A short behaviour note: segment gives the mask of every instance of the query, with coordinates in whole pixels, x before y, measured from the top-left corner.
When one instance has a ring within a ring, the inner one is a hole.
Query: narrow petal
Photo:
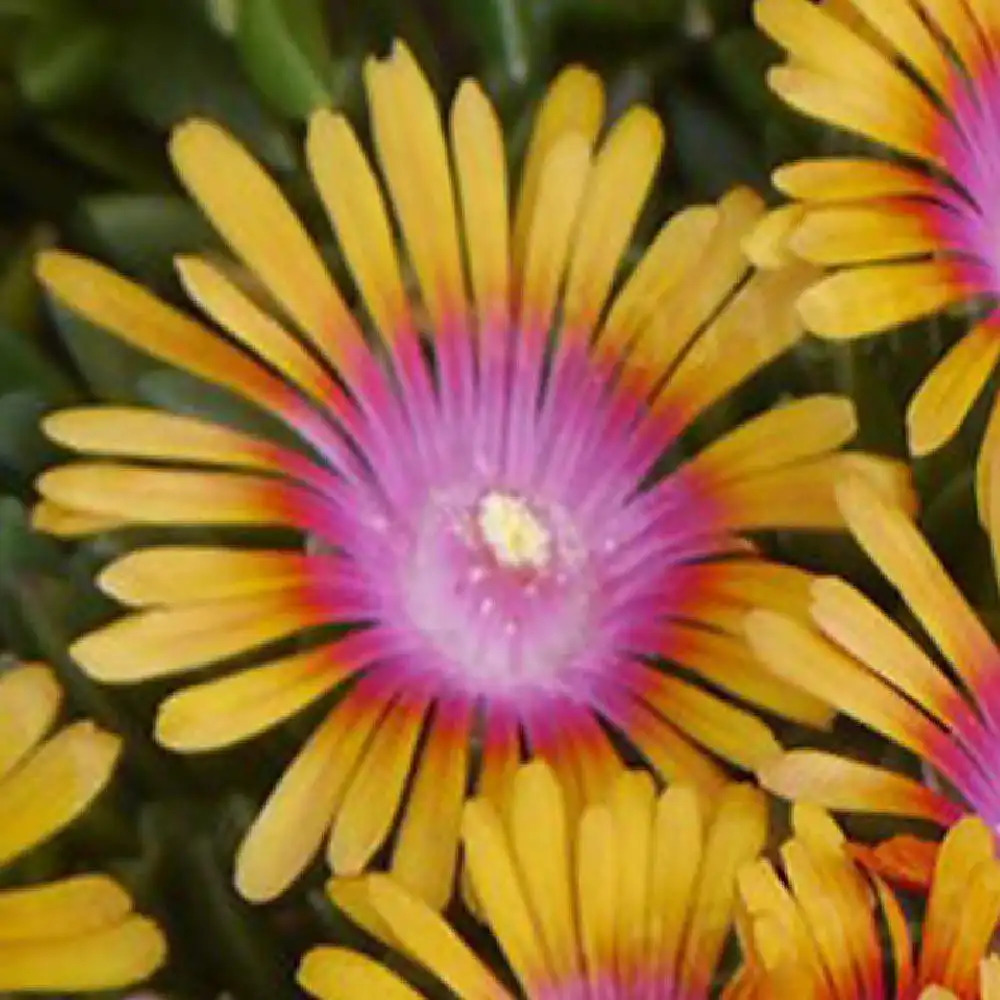
[[[243,670],[234,675],[188,687],[168,698],[160,707],[156,721],[156,739],[162,745],[180,752],[200,752],[226,747],[253,737],[296,714],[329,692],[357,669],[359,665],[354,659],[342,660],[338,654],[338,645],[334,644]]]
[[[920,818],[946,825],[960,817],[963,812],[960,806],[914,780],[886,769],[818,751],[796,750],[787,753],[760,769],[758,777],[763,786],[774,793],[794,801],[810,801],[838,811],[875,813]]]
[[[116,406],[93,406],[61,410],[44,418],[42,427],[48,437],[62,446],[87,454],[227,466],[271,472],[282,472],[277,450],[267,444],[240,432],[198,419],[151,409]]]
[[[463,1000],[499,1000],[508,995],[485,966],[442,918],[417,897],[413,896],[391,879],[384,876],[370,876],[368,887],[372,902],[379,914],[391,927],[398,945],[412,958],[429,970]]]
[[[5,863],[60,831],[92,802],[108,782],[121,750],[121,742],[116,736],[98,729],[89,722],[78,722],[67,727],[43,744],[0,782],[0,815],[4,816],[4,822],[0,827],[0,865]]]
[[[0,945],[0,989],[7,991],[29,990],[56,993],[120,989],[147,979],[162,963],[166,954],[166,942],[160,930],[149,920],[139,917],[130,917],[121,923],[92,933],[35,943]]]
[[[818,265],[859,264],[928,254],[941,249],[942,237],[926,222],[924,207],[920,203],[886,199],[879,201],[873,199],[862,205],[838,205],[809,210],[788,240],[793,253],[802,259]]]
[[[506,324],[510,290],[510,252],[511,228],[506,163],[502,128],[494,109],[478,84],[470,79],[460,85],[451,110],[450,129],[470,277],[481,330]]]
[[[170,138],[170,155],[181,181],[232,249],[265,285],[269,292],[330,363],[351,377],[351,355],[364,350],[360,332],[329,275],[319,253],[277,187],[239,142],[216,124],[194,118],[177,127]]]
[[[908,443],[912,454],[922,456],[934,451],[952,438],[982,391],[1000,356],[1000,330],[994,321],[977,325],[957,342],[924,380],[911,400],[906,413]]]
[[[344,258],[363,297],[368,310],[385,341],[392,344],[402,324],[408,321],[409,307],[384,199],[377,179],[350,124],[343,116],[320,110],[310,120],[306,146],[309,168],[341,247]]]
[[[936,557],[924,537],[905,513],[872,492],[866,483],[846,478],[838,490],[838,499],[852,532],[882,572],[899,592],[945,656],[985,705],[989,704],[993,684],[1000,669],[1000,656],[990,635]]]
[[[834,339],[847,339],[885,330],[939,311],[968,297],[972,290],[956,279],[952,268],[938,261],[915,263],[878,265],[843,271],[822,280],[806,292],[798,303],[806,326],[819,336]]]
[[[329,618],[320,611],[312,611],[290,591],[208,603],[142,610],[117,620],[78,639],[71,648],[71,655],[90,676],[105,683],[128,683],[192,670],[285,637],[311,625],[321,624]]]
[[[600,990],[602,984],[613,978],[616,946],[615,936],[620,916],[614,820],[607,806],[592,806],[584,813],[579,826],[576,871],[577,882],[576,891],[580,944],[588,980],[594,993]]]
[[[539,109],[525,156],[517,202],[512,251],[515,276],[523,273],[530,231],[535,224],[539,188],[544,167],[553,148],[569,135],[578,135],[587,148],[594,142],[604,117],[605,104],[603,86],[595,74],[579,66],[571,66],[561,72],[547,92]]]
[[[408,48],[397,40],[388,59],[381,61],[369,60],[365,68],[373,135],[380,163],[432,323],[439,332],[458,308],[464,306],[464,282],[458,233],[457,212],[445,140],[436,97]]]
[[[878,198],[929,197],[937,192],[936,182],[927,175],[898,164],[865,158],[834,157],[821,159],[804,160],[777,168],[773,176],[773,184],[783,193],[798,200],[823,203],[859,201]]]
[[[80,538],[117,529],[126,525],[129,521],[120,517],[97,515],[83,511],[75,510],[43,499],[36,504],[31,512],[31,525],[33,530],[46,533],[59,538],[70,539]]]
[[[471,721],[471,707],[467,702],[439,703],[429,729],[394,848],[391,869],[392,875],[401,885],[436,909],[443,909],[451,896],[459,848],[462,807],[466,791]]]
[[[330,826],[348,780],[373,731],[381,720],[385,705],[364,695],[356,687],[330,713],[305,744],[272,793],[241,844],[236,859],[235,883],[242,896],[253,902],[264,902],[275,898],[287,889],[317,853]]]
[[[374,734],[346,788],[335,819],[328,846],[328,860],[335,871],[349,875],[361,872],[388,834],[399,807],[410,772],[416,746],[430,702],[429,696],[414,694],[391,707]]]
[[[83,874],[57,882],[0,891],[0,951],[9,943],[54,941],[60,938],[82,935],[120,923],[131,911],[132,905],[128,894],[109,877]]]
[[[11,668],[0,674],[0,782],[42,739],[52,726],[61,703],[61,691],[52,671],[40,663]]]
[[[164,302],[142,287],[125,279],[102,265],[66,251],[51,250],[40,254],[35,264],[39,281],[55,298],[90,322],[111,332],[128,344],[152,356],[230,390],[267,410],[281,414],[288,394],[287,387],[239,349],[227,343],[215,333]]]
[[[789,241],[791,235],[798,227],[806,211],[804,206],[789,202],[767,212],[743,240],[742,247],[745,254],[754,266],[766,270],[774,270],[788,266],[793,263],[795,258],[791,255]]]
[[[657,116],[647,108],[637,107],[626,112],[612,128],[595,159],[584,196],[568,269],[564,300],[564,326],[572,336],[589,337],[605,304],[623,252],[631,237],[639,214],[653,180],[664,145],[663,128]]]
[[[346,948],[320,947],[307,952],[297,971],[297,981],[305,991],[322,1000],[356,1000],[361,997],[376,997],[380,1000],[424,1000],[422,994],[406,984],[374,959]]]

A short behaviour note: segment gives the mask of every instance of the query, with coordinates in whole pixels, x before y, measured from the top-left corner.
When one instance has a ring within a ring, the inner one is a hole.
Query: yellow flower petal
[[[424,1000],[421,994],[406,984],[383,966],[367,956],[343,948],[321,947],[309,951],[300,964],[297,974],[298,984],[309,993],[324,1000],[356,1000],[363,997],[381,1000]]]
[[[111,879],[101,875],[82,875],[47,884],[0,891],[0,950],[9,943],[54,941],[60,938],[82,935],[120,923],[131,911],[132,903],[127,893]]]
[[[43,738],[54,722],[61,700],[61,690],[51,670],[39,663],[12,668],[0,674],[0,782]]]
[[[89,722],[78,722],[65,728],[43,744],[0,782],[0,814],[5,820],[0,826],[0,864],[5,863],[58,832],[86,808],[105,786],[110,777],[121,750],[121,742],[116,736],[98,729]]]

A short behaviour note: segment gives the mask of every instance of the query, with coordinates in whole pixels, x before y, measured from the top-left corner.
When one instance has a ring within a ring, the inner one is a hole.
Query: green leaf
[[[52,406],[38,391],[24,389],[0,396],[0,474],[13,480],[11,484],[19,492],[28,488],[35,475],[56,458],[58,451],[46,438],[40,429],[40,419]]]
[[[199,251],[220,245],[218,240],[200,212],[191,202],[180,196],[152,194],[116,194],[93,197],[82,203],[75,223],[84,242],[100,257],[109,259],[115,267],[144,282],[162,287],[174,285],[173,257],[178,253]]]
[[[263,96],[282,114],[304,121],[314,109],[334,103],[331,83],[334,77],[334,63],[326,39],[326,30],[320,5],[313,0],[243,0],[238,9],[237,42],[244,66]]]
[[[165,131],[187,118],[200,115],[220,122],[242,140],[261,160],[280,170],[291,170],[296,164],[296,150],[280,121],[263,106],[243,72],[233,49],[206,25],[170,16],[171,5],[163,5],[159,13],[146,14],[129,23],[117,66],[117,82],[125,104],[142,119]]]
[[[21,91],[31,103],[46,108],[61,107],[74,103],[90,95],[106,78],[114,57],[115,33],[111,26],[92,19],[69,15],[60,17],[40,19],[34,22],[22,41],[17,60],[17,79]]]
[[[49,357],[32,336],[14,329],[0,322],[0,356],[3,360],[0,370],[0,394],[11,390],[32,387],[51,402],[66,402],[75,397],[76,391],[71,381],[56,361]]]

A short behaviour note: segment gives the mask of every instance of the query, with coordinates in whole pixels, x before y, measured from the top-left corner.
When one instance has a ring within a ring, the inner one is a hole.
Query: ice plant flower
[[[848,481],[838,490],[845,517],[855,538],[902,597],[951,670],[946,673],[914,639],[850,584],[834,578],[817,579],[812,585],[811,615],[816,629],[771,611],[755,611],[748,617],[747,630],[759,655],[776,673],[912,752],[945,781],[922,782],[877,766],[809,749],[793,750],[769,763],[760,772],[767,788],[793,799],[807,799],[835,809],[909,816],[948,826],[967,812],[974,812],[994,831],[1000,831],[1000,782],[995,765],[1000,744],[1000,653],[988,631],[956,587],[907,513],[876,495],[861,481]],[[864,856],[888,873],[917,884],[926,883],[933,864],[935,845],[908,837],[889,842]],[[1000,462],[994,458],[988,508],[981,512],[996,557],[1000,547]]]
[[[40,991],[55,993],[117,989],[137,983],[152,974],[164,958],[166,942],[154,923],[134,913],[128,893],[107,876],[84,874],[40,884],[15,885],[0,889],[0,991]],[[0,673],[0,870],[59,832],[91,803],[108,781],[120,752],[120,740],[85,721],[73,723],[48,736],[60,704],[60,690],[49,669],[36,664],[9,668]]]
[[[907,417],[909,444],[915,454],[925,454],[950,439],[982,390],[1000,355],[1000,251],[997,246],[1000,130],[1000,6],[987,0],[850,0],[820,8],[810,0],[756,0],[757,24],[788,52],[788,62],[769,71],[769,84],[787,103],[806,114],[878,144],[869,154],[811,159],[781,167],[773,178],[777,187],[796,201],[767,224],[774,237],[780,231],[791,251],[803,259],[837,269],[804,293],[799,306],[807,326],[819,336],[840,339],[881,331],[961,304],[983,309],[983,315],[928,375],[909,404]],[[994,406],[987,437],[994,445],[1000,438],[1000,406]],[[850,19],[838,15],[844,7],[854,8]]]
[[[111,684],[175,675],[255,650],[264,664],[178,692],[162,706],[156,730],[162,744],[188,753],[235,744],[334,692],[342,695],[278,784],[238,853],[236,883],[249,899],[272,898],[291,884],[324,842],[335,872],[358,874],[397,827],[390,865],[398,879],[440,906],[450,893],[466,786],[500,795],[523,752],[549,759],[579,802],[599,797],[619,763],[611,732],[621,736],[663,776],[718,789],[726,777],[719,760],[750,769],[780,750],[763,721],[692,677],[756,706],[814,725],[828,721],[828,707],[777,682],[753,660],[741,631],[742,614],[752,605],[804,612],[806,573],[759,558],[742,533],[760,528],[839,528],[832,483],[853,468],[895,495],[907,487],[896,464],[837,450],[855,431],[850,403],[827,395],[794,401],[756,417],[685,462],[678,457],[678,438],[698,414],[801,338],[792,304],[810,268],[751,274],[740,242],[762,213],[761,200],[744,189],[671,218],[627,279],[611,294],[662,149],[662,126],[650,109],[635,106],[604,132],[604,91],[592,73],[572,67],[558,78],[540,108],[510,225],[503,137],[494,111],[474,81],[460,86],[445,131],[432,90],[404,46],[366,69],[374,149],[416,287],[405,280],[382,187],[345,118],[321,110],[308,127],[307,160],[360,301],[353,313],[275,184],[231,137],[205,120],[183,124],[170,149],[179,176],[233,251],[240,269],[191,255],[178,260],[181,281],[218,330],[192,318],[99,264],[59,250],[41,255],[37,273],[57,301],[144,351],[239,394],[282,420],[301,443],[285,445],[189,417],[127,406],[82,408],[56,413],[44,425],[54,440],[93,457],[43,474],[35,524],[66,535],[130,524],[292,529],[299,534],[287,549],[173,544],[134,551],[108,567],[99,582],[135,613],[78,640],[72,652],[89,675]],[[688,668],[687,678],[662,670],[664,659]]]
[[[784,881],[770,862],[761,859],[745,867],[739,874],[746,964],[723,995],[724,1000],[996,1000],[1000,997],[1000,959],[987,955],[1000,912],[1000,863],[995,856],[992,834],[978,817],[966,817],[948,832],[938,858],[916,950],[907,921],[896,895],[876,877],[868,878],[856,867],[839,828],[822,809],[799,804],[793,812],[794,835],[780,848]]]
[[[692,788],[676,786],[657,796],[649,773],[623,770],[607,790],[607,798],[574,815],[550,766],[537,759],[517,771],[506,808],[489,799],[472,800],[465,808],[463,835],[470,876],[484,922],[495,936],[511,974],[502,983],[444,918],[385,874],[330,882],[330,898],[371,934],[425,969],[462,1000],[625,1000],[706,1000],[734,918],[737,872],[757,856],[765,841],[767,813],[763,794],[747,785],[729,785],[709,811]],[[348,948],[321,946],[306,954],[299,968],[300,985],[322,1000],[362,997],[413,1000],[424,994],[376,961]]]

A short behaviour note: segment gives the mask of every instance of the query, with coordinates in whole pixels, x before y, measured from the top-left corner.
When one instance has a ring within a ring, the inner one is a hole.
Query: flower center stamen
[[[484,540],[499,564],[512,569],[544,569],[550,561],[552,544],[551,534],[522,497],[492,490],[480,500],[477,521]]]

